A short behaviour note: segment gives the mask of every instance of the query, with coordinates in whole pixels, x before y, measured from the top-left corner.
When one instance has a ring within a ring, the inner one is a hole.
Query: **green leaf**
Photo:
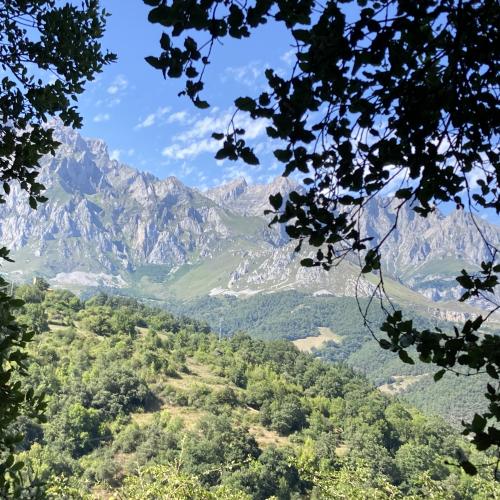
[[[395,197],[400,199],[404,199],[406,200],[410,198],[412,194],[413,190],[410,188],[403,188],[405,189],[400,189],[395,192]]]
[[[442,379],[442,378],[446,372],[446,370],[444,369],[442,369],[440,370],[434,374],[433,378],[435,382],[436,382]]]
[[[251,165],[257,165],[260,163],[258,159],[254,153],[250,148],[245,148],[241,151],[240,156],[244,162]]]
[[[392,348],[392,343],[385,339],[379,339],[378,344],[379,342],[380,347],[387,350]]]
[[[12,465],[12,466],[10,470],[14,472],[20,471],[24,466],[24,462],[20,461],[19,461]]]
[[[270,103],[270,97],[268,93],[266,91],[259,96],[259,105],[262,106],[268,106]]]
[[[414,340],[412,335],[407,333],[400,337],[399,344],[402,346],[400,347],[406,348],[413,344]]]
[[[472,421],[471,426],[472,430],[477,433],[483,431],[486,425],[486,419],[482,416],[478,414],[475,414]]]
[[[169,9],[164,5],[159,5],[158,7],[154,8],[149,12],[148,17],[148,21],[152,23],[159,23],[167,25],[171,19],[171,13]]]
[[[488,363],[485,368],[486,368],[486,371],[489,376],[495,379],[499,379],[499,375],[497,370],[493,365]]]
[[[216,152],[215,157],[216,160],[222,160],[227,158],[228,156],[228,151],[226,147],[222,148]]]
[[[154,68],[157,69],[162,69],[163,65],[160,62],[159,58],[152,56],[147,56],[146,58],[145,56],[145,61]]]
[[[168,50],[170,47],[170,38],[167,33],[162,33],[160,40],[160,45],[163,50]]]
[[[206,101],[200,100],[198,97],[192,101],[197,108],[201,109],[205,109],[209,107],[210,106],[208,102]]]
[[[476,467],[469,461],[465,460],[465,461],[460,462],[460,465],[466,473],[466,474],[471,475],[476,475],[477,473],[478,472]]]
[[[199,74],[197,70],[192,66],[191,66],[186,69],[185,73],[188,78],[195,78]]]
[[[284,149],[276,149],[278,150],[274,150],[273,154],[279,161],[284,162],[288,162],[292,157],[293,153],[291,150],[287,149],[283,150]]]

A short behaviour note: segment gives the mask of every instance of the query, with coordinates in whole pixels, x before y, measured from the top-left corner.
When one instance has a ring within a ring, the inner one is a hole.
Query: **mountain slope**
[[[124,292],[159,299],[176,298],[183,299],[207,295],[230,294],[243,297],[257,293],[298,289],[304,292],[340,296],[354,296],[359,270],[355,262],[347,262],[330,272],[301,268],[300,261],[309,251],[297,256],[282,227],[269,227],[263,214],[270,194],[280,191],[285,194],[298,186],[292,181],[280,177],[268,185],[248,185],[243,179],[203,192],[186,186],[174,177],[160,179],[112,160],[103,141],[83,138],[74,131],[58,127],[55,136],[61,143],[56,156],[43,158],[40,180],[47,188],[48,202],[35,211],[31,211],[18,190],[14,190],[4,206],[0,207],[0,238],[13,252],[16,263],[4,266],[4,271],[19,281],[41,273],[56,285],[80,289],[92,287],[119,288]],[[464,213],[454,212],[447,216],[437,213],[424,220],[406,208],[400,212],[398,229],[388,239],[384,253],[384,265],[388,273],[387,286],[392,297],[399,302],[416,304],[428,309],[436,301],[456,299],[460,293],[453,278],[462,267],[472,268],[488,256],[486,247]],[[394,222],[394,212],[387,200],[375,199],[370,203],[361,221],[362,230],[377,242]],[[484,232],[493,243],[500,241],[499,227],[481,223]],[[374,287],[369,276],[360,282],[359,295],[368,295]],[[469,310],[454,304],[440,304],[441,309]]]
[[[47,403],[46,422],[40,423],[24,417],[18,422],[25,438],[17,444],[20,459],[33,468],[41,484],[53,490],[42,498],[146,498],[263,500],[271,498],[328,499],[346,491],[341,498],[431,498],[445,490],[454,498],[470,499],[491,498],[496,486],[486,465],[476,478],[468,478],[455,465],[457,456],[469,456],[474,463],[485,464],[488,456],[472,450],[472,446],[441,419],[430,417],[376,390],[365,378],[345,366],[321,362],[285,341],[264,342],[241,334],[221,340],[200,323],[147,307],[132,300],[100,295],[83,302],[66,291],[42,290],[30,285],[18,287],[15,294],[29,301],[18,313],[26,320],[36,320],[41,329],[30,344],[27,385],[35,391],[44,390]],[[206,493],[195,495],[186,487],[194,481]]]

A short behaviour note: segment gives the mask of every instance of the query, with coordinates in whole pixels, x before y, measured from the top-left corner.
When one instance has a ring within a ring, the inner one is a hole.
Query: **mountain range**
[[[270,226],[263,212],[268,206],[269,195],[279,191],[285,195],[299,186],[292,180],[280,177],[268,184],[249,184],[242,178],[206,191],[188,187],[175,177],[160,179],[149,173],[139,171],[110,158],[107,146],[101,139],[85,139],[75,131],[57,126],[55,134],[61,145],[54,156],[43,157],[39,181],[46,186],[49,200],[35,211],[30,209],[19,189],[13,189],[5,204],[0,208],[0,242],[11,249],[15,263],[3,265],[2,272],[17,281],[25,281],[36,275],[43,275],[55,286],[77,289],[114,288],[126,293],[162,300],[169,298],[185,299],[207,295],[234,295],[239,297],[294,289],[318,295],[354,296],[360,269],[354,260],[329,271],[300,267],[300,260],[309,254],[307,249],[298,254],[294,252],[295,242],[290,241],[282,227]],[[391,234],[384,247],[384,267],[387,274],[387,289],[394,300],[444,312],[446,317],[468,313],[474,309],[455,303],[461,292],[455,278],[462,268],[475,270],[479,261],[488,258],[488,250],[467,214],[462,211],[454,211],[446,215],[438,212],[423,219],[407,208],[399,213],[398,229]],[[362,231],[377,242],[393,224],[395,215],[390,200],[379,198],[371,201],[361,221]],[[500,242],[500,227],[480,221],[482,231],[493,244]],[[369,276],[359,282],[359,294],[368,295],[376,278]]]

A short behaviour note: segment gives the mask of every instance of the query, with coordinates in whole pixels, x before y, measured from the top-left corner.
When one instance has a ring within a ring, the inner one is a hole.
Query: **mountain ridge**
[[[48,202],[33,211],[24,203],[19,189],[14,189],[1,209],[0,236],[3,244],[12,249],[16,264],[4,266],[4,272],[23,281],[41,273],[57,285],[84,287],[92,286],[131,288],[136,294],[146,290],[154,296],[182,296],[230,293],[238,296],[291,289],[307,290],[311,293],[354,296],[359,271],[354,262],[347,262],[328,273],[322,270],[301,268],[300,261],[309,251],[297,255],[282,226],[269,227],[263,212],[268,206],[269,195],[279,191],[285,195],[299,186],[293,180],[279,177],[269,184],[249,184],[241,178],[203,192],[187,186],[174,176],[162,179],[111,159],[105,142],[99,139],[85,139],[74,130],[56,127],[55,137],[61,144],[54,156],[44,157],[41,162],[40,180],[47,188]],[[400,212],[398,228],[389,236],[384,252],[384,267],[393,281],[391,293],[401,300],[434,303],[456,300],[461,292],[454,279],[462,267],[472,268],[487,257],[487,246],[480,241],[464,212],[437,213],[423,219],[407,208]],[[389,201],[375,198],[369,205],[360,223],[363,232],[377,241],[387,232],[395,219]],[[500,241],[500,227],[481,222],[484,233],[494,243]],[[368,295],[373,288],[370,276],[360,282],[360,295]]]

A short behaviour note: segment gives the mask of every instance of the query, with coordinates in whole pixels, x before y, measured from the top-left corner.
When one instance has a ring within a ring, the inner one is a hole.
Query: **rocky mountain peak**
[[[212,289],[230,289],[233,294],[245,290],[271,291],[275,289],[306,288],[312,291],[325,290],[333,294],[352,294],[355,277],[347,278],[343,273],[322,273],[299,267],[300,258],[293,250],[295,246],[280,227],[268,227],[264,212],[269,206],[269,196],[280,191],[285,198],[292,190],[300,189],[299,183],[289,178],[277,177],[267,184],[249,184],[243,177],[204,192],[189,187],[173,176],[162,179],[110,159],[107,146],[101,139],[83,139],[77,132],[55,124],[55,136],[62,144],[55,155],[43,158],[40,180],[48,189],[49,201],[33,212],[15,188],[0,210],[0,236],[2,242],[22,256],[13,269],[18,273],[40,270],[50,278],[62,273],[111,273],[115,276],[127,276],[129,281],[157,280],[156,271],[146,279],[140,273],[142,268],[152,273],[150,266],[161,266],[163,280],[171,280],[178,269],[198,269],[194,274],[207,280]],[[432,300],[452,300],[461,294],[454,278],[462,268],[469,268],[488,257],[488,251],[467,213],[454,211],[447,216],[437,212],[426,218],[419,217],[407,206],[399,214],[398,227],[387,240],[383,252],[385,271],[403,285]],[[394,208],[388,199],[373,199],[360,220],[361,231],[378,242],[391,228],[395,220]],[[483,233],[494,245],[500,243],[500,228],[479,220]],[[186,281],[181,289],[191,284]]]
[[[299,188],[299,184],[293,180],[283,177],[275,177],[270,184],[248,184],[244,178],[240,178],[218,187],[207,191],[205,195],[221,205],[242,215],[249,216],[247,215],[263,216],[265,210],[269,208],[269,196],[278,192],[281,192],[285,198],[290,192]]]
[[[245,192],[248,186],[246,179],[244,177],[240,177],[229,182],[217,187],[206,191],[205,195],[216,202],[222,204],[234,202],[235,200]]]

